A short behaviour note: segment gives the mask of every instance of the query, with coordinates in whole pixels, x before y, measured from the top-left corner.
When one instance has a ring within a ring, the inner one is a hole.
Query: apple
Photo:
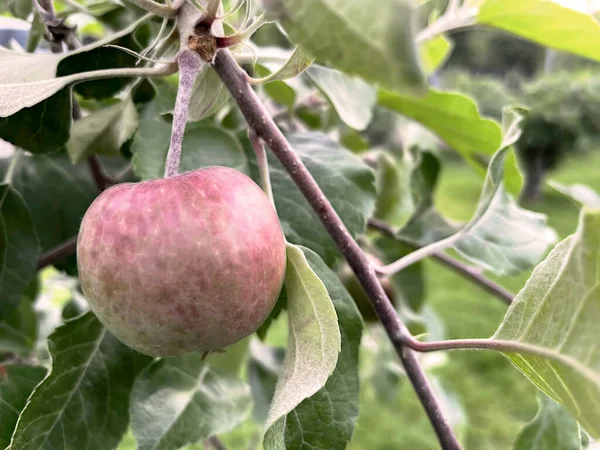
[[[346,289],[354,300],[365,322],[372,323],[378,321],[378,318],[367,295],[359,281],[348,264],[345,262],[339,271],[339,276]],[[384,290],[395,306],[396,300],[391,281],[388,277],[382,277],[380,281]],[[383,265],[382,261],[373,255],[367,254],[368,258],[373,265]]]
[[[107,329],[128,346],[150,356],[164,357],[193,352],[217,351],[240,340],[256,331],[266,319],[274,306],[283,284],[286,265],[285,239],[275,211],[269,199],[254,181],[237,170],[225,167],[213,166],[162,179],[117,185],[105,191],[92,203],[83,218],[77,244],[77,257],[81,286],[90,307]]]

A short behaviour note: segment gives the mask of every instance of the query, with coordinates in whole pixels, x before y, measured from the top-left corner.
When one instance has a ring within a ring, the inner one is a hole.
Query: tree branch
[[[37,270],[40,270],[50,265],[52,265],[75,253],[77,244],[77,236],[75,236],[48,251],[43,253],[38,259],[37,266]]]
[[[509,305],[514,301],[514,295],[504,288],[485,277],[480,271],[456,259],[441,252],[435,252],[430,256],[443,265],[470,280],[491,294],[499,298]],[[398,239],[394,229],[389,224],[377,219],[370,219],[368,223],[369,227],[378,231],[391,238]],[[418,247],[409,242],[402,241],[404,243],[418,249]]]
[[[268,145],[299,188],[324,225],[360,281],[395,348],[430,420],[443,449],[456,450],[461,448],[424,373],[415,353],[403,345],[402,337],[411,334],[400,320],[395,309],[387,296],[365,254],[353,238],[312,176],[267,112],[247,81],[247,75],[238,65],[229,50],[222,50],[217,53],[214,65],[215,69],[235,100],[249,125]]]
[[[179,1],[173,2],[173,6],[164,5],[156,2],[152,0],[125,0],[128,2],[146,11],[162,17],[172,18],[176,16],[178,11],[179,5],[183,2]]]

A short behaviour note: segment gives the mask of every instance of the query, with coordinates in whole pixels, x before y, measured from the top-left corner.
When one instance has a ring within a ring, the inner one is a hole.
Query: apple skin
[[[365,291],[348,264],[344,263],[339,272],[339,276],[346,289],[354,301],[365,322],[369,323],[373,323],[379,320]],[[394,305],[396,304],[395,296],[391,282],[388,277],[382,277],[380,281],[384,290]],[[366,254],[371,263],[375,265],[383,265],[382,261],[373,255]]]
[[[251,334],[259,328],[273,308],[283,284],[286,265],[285,239],[275,211],[268,198],[255,182],[240,172],[227,167],[213,166],[163,179],[117,185],[103,192],[91,205],[83,218],[77,244],[78,268],[82,289],[92,310],[109,331],[127,345],[144,354],[160,357],[172,356],[185,353],[217,351]]]

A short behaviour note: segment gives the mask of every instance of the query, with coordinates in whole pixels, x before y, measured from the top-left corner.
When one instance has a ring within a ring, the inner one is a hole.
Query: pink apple
[[[105,191],[93,202],[83,219],[77,245],[78,267],[82,288],[92,310],[109,330],[124,343],[144,354],[165,357],[196,351],[201,352],[216,351],[234,343],[257,330],[270,313],[278,297],[284,280],[286,261],[284,236],[275,211],[266,195],[249,177],[234,169],[216,166],[197,170],[168,178],[137,183],[120,184]]]

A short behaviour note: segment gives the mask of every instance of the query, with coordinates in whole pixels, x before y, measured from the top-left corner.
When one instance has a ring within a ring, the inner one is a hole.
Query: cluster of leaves
[[[352,436],[359,406],[358,352],[364,323],[336,270],[342,255],[317,216],[281,164],[269,155],[269,168],[277,211],[288,242],[286,285],[275,311],[257,335],[264,339],[270,325],[285,308],[288,321],[288,349],[251,337],[206,360],[197,354],[154,360],[132,351],[112,336],[88,310],[78,288],[74,255],[51,261],[62,273],[49,279],[37,269],[56,247],[76,236],[81,216],[103,187],[97,181],[149,180],[163,176],[177,86],[173,64],[136,64],[137,58],[123,48],[172,62],[179,40],[170,31],[176,23],[114,2],[56,2],[61,18],[83,11],[93,25],[80,31],[91,43],[64,53],[30,52],[0,48],[0,137],[19,148],[2,165],[5,181],[0,187],[0,292],[0,444],[15,449],[119,447],[130,426],[139,449],[175,449],[204,440],[250,420],[264,427],[264,448],[345,448]],[[424,80],[446,61],[453,45],[444,33],[473,23],[507,31],[537,43],[600,61],[600,50],[589,42],[600,35],[600,26],[586,15],[544,0],[450,1],[442,16],[432,14],[428,26],[417,35],[412,25],[416,12],[410,0],[384,0],[366,13],[364,2],[337,0],[282,0],[265,2],[265,17],[278,22],[295,51],[247,43],[233,54],[252,74],[258,93],[352,235],[387,264],[399,259],[408,268],[390,277],[399,315],[418,333],[431,331],[424,303],[421,258],[451,248],[481,270],[509,276],[537,265],[557,239],[542,215],[521,208],[514,200],[522,185],[512,145],[520,138],[520,117],[507,109],[500,123],[482,116],[474,101],[459,93],[433,90]],[[599,439],[600,370],[594,326],[600,300],[596,286],[600,202],[588,192],[578,231],[552,251],[517,297],[492,341],[555,404],[543,396],[539,415],[516,440],[518,450],[545,442],[586,445],[587,433]],[[259,172],[243,120],[215,70],[207,65],[198,77],[192,93],[181,166],[182,172],[216,164],[233,167],[259,180]],[[430,130],[460,156],[483,178],[483,188],[474,218],[464,224],[451,221],[435,210],[434,194],[441,167],[436,156],[413,147],[390,153],[370,140],[375,113],[383,109],[401,116]],[[30,18],[39,31],[40,15],[14,0],[6,8],[14,15]],[[248,3],[239,13],[227,16],[226,29],[237,29],[254,10]],[[390,237],[366,230],[370,218],[384,221],[394,230]],[[58,306],[52,284],[70,283]],[[383,363],[376,377],[398,380]],[[81,120],[72,121],[74,100],[85,113]],[[557,422],[558,435],[543,417]],[[559,34],[553,25],[567,22]],[[30,42],[42,36],[31,32]]]

